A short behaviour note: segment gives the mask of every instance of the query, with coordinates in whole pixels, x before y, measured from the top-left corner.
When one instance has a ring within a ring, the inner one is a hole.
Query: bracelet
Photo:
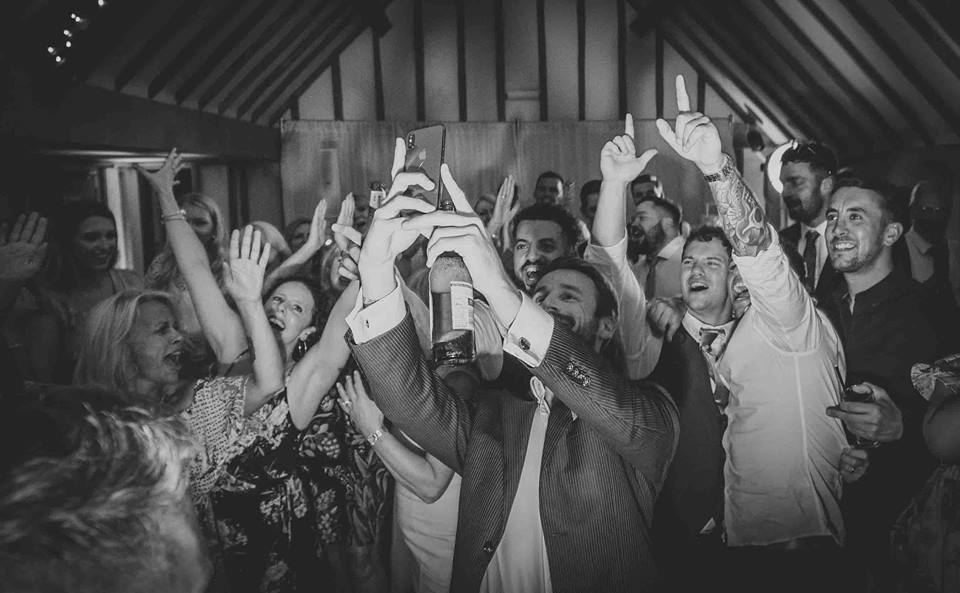
[[[385,434],[383,428],[380,428],[366,437],[367,442],[373,447]]]
[[[186,210],[181,209],[175,212],[161,215],[161,221],[165,223],[175,220],[181,220],[186,221]]]
[[[718,172],[702,176],[708,183],[720,181],[730,176],[736,171],[732,160],[728,155],[724,154],[724,163],[722,167]]]

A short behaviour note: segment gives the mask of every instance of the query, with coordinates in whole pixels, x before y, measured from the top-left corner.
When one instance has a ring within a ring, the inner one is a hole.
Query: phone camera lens
[[[412,150],[415,146],[415,135],[413,134],[409,134],[407,138],[407,142],[408,148]]]

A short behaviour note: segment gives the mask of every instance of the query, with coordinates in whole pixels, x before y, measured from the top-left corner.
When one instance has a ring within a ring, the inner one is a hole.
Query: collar
[[[704,323],[695,317],[688,311],[683,317],[682,324],[687,333],[699,344],[700,342],[701,329],[722,330],[711,345],[709,354],[715,359],[719,358],[725,349],[726,345],[730,338],[733,330],[736,323],[733,319],[722,325],[712,325]]]
[[[811,230],[816,230],[819,234],[819,238],[825,238],[825,230],[827,225],[827,221],[825,220],[814,227],[809,227],[804,223],[800,222],[800,237],[802,238],[806,237],[807,232]]]
[[[913,291],[916,285],[915,281],[900,268],[895,268],[884,278],[869,288],[856,295],[855,306],[857,310],[862,310],[865,306],[877,304],[894,299],[906,293]],[[849,288],[844,278],[837,286],[836,294],[840,303],[849,303]]]
[[[548,413],[551,411],[552,403],[556,400],[554,395],[535,375],[529,379],[530,391],[536,400],[538,407]],[[571,410],[572,419],[577,420],[577,414]]]
[[[671,259],[672,257],[681,252],[685,242],[685,238],[681,235],[679,235],[666,244],[664,246],[656,255],[657,258],[667,260]]]
[[[929,255],[934,246],[934,245],[925,239],[913,228],[907,231],[905,238],[909,246],[919,253],[925,255]]]

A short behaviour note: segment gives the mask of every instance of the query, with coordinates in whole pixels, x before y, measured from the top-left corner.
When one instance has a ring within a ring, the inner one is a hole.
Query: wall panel
[[[578,110],[579,101],[578,82],[578,41],[577,18],[577,0],[551,0],[545,4],[544,16],[546,31],[546,55],[548,112],[548,119],[552,121],[575,121],[579,119]]]
[[[464,0],[465,18],[465,53],[467,96],[467,115],[469,121],[497,121],[496,56],[494,22],[494,2],[477,2]]]
[[[585,83],[586,120],[609,120],[618,118],[618,94],[617,17],[617,0],[588,0],[586,14],[585,61]]]
[[[413,0],[393,0],[386,9],[387,17],[391,24],[391,28],[381,39],[381,55],[383,75],[385,115],[386,120],[409,120],[415,118],[416,110],[415,66],[413,30]]]
[[[459,117],[459,104],[457,50],[456,6],[453,2],[438,0],[423,0],[424,66],[426,121],[457,121]]]
[[[374,83],[372,31],[368,28],[356,38],[340,56],[340,64],[343,105],[343,119],[348,120],[376,120],[376,100]]]

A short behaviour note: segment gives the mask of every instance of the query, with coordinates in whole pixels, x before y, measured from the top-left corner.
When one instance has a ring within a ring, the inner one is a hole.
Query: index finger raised
[[[631,138],[635,138],[635,127],[633,118],[631,113],[626,113],[625,120],[624,133]]]
[[[449,169],[448,165],[445,163],[441,165],[440,173],[442,181],[454,204],[458,212],[474,214],[474,211],[464,193],[454,179]]]
[[[396,138],[395,145],[394,157],[391,169],[391,179],[395,178],[402,170],[404,166],[406,150],[404,140],[401,138]]]
[[[683,75],[677,75],[676,80],[676,90],[678,111],[681,113],[690,111],[690,103],[685,84]]]

